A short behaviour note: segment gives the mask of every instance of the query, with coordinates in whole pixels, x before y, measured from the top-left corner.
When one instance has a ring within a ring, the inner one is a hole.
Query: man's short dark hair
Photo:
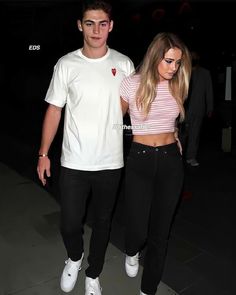
[[[82,7],[81,12],[80,19],[82,19],[86,11],[91,10],[103,10],[108,16],[111,21],[112,17],[112,6],[110,1],[104,0],[84,0],[82,3]]]

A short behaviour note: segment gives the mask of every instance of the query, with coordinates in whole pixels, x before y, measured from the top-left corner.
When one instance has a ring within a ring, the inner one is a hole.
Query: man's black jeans
[[[104,262],[106,250],[109,238],[111,219],[116,198],[122,169],[95,171],[85,171],[70,169],[62,167],[61,170],[60,180],[61,204],[61,232],[65,246],[67,251],[68,257],[75,261],[79,260],[84,250],[83,239],[83,223],[86,212],[87,200],[91,192],[92,199],[93,221],[88,260],[89,266],[86,270],[86,276],[93,278],[98,277],[102,270]]]

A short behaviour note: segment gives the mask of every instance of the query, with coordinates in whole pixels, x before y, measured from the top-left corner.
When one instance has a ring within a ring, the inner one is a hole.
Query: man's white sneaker
[[[126,255],[125,264],[125,268],[126,272],[129,277],[135,277],[137,275],[139,267],[139,251],[136,255],[132,256],[130,256]]]
[[[148,294],[141,292],[143,291],[140,291],[140,295],[146,295]]]
[[[77,261],[72,261],[69,257],[69,259],[65,261],[65,266],[62,273],[61,278],[60,284],[62,291],[66,292],[70,292],[74,287],[77,280],[78,274],[78,273],[81,269],[81,266],[84,255],[84,253],[83,252],[81,259]]]
[[[100,285],[99,279],[98,277],[95,279],[89,278],[91,277],[86,277],[85,284],[85,295],[101,295],[102,293],[101,294],[102,289]]]

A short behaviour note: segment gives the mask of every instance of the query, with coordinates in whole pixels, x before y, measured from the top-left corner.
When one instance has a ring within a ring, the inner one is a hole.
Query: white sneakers
[[[129,277],[135,277],[137,275],[139,267],[139,251],[136,255],[132,256],[130,256],[126,255],[125,264],[125,268],[126,272]]]
[[[148,294],[141,292],[143,291],[140,291],[140,295],[146,295]]]
[[[100,285],[99,278],[93,279],[89,277],[86,277],[85,284],[85,295],[99,295],[103,294],[101,292],[102,289]]]
[[[78,275],[78,273],[81,269],[81,265],[83,260],[84,254],[83,252],[82,255],[81,259],[77,261],[72,261],[69,257],[69,259],[65,261],[66,264],[62,273],[60,285],[63,292],[68,292],[72,291],[76,283]],[[98,278],[94,279],[87,277],[86,276],[85,285],[85,295],[101,295],[101,291],[102,289],[100,285],[99,280]]]
[[[74,287],[78,276],[78,272],[81,270],[81,266],[84,255],[84,253],[82,253],[82,255],[81,259],[77,261],[72,261],[69,257],[69,259],[65,261],[66,264],[62,273],[60,284],[62,291],[66,292],[70,292]]]

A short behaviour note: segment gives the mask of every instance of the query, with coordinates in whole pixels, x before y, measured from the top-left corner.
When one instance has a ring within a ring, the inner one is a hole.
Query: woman
[[[181,154],[181,147],[178,142],[175,135],[177,119],[184,120],[183,102],[187,96],[191,71],[191,61],[190,54],[186,46],[174,33],[159,33],[153,40],[147,51],[142,64],[137,72],[123,80],[120,90],[122,110],[124,114],[129,110],[133,134],[133,140],[127,160],[126,173],[126,254],[125,267],[128,276],[132,277],[136,276],[139,266],[139,253],[146,244],[146,249],[140,294],[154,295],[156,291],[162,275],[171,225],[182,187],[183,179],[183,166]]]

